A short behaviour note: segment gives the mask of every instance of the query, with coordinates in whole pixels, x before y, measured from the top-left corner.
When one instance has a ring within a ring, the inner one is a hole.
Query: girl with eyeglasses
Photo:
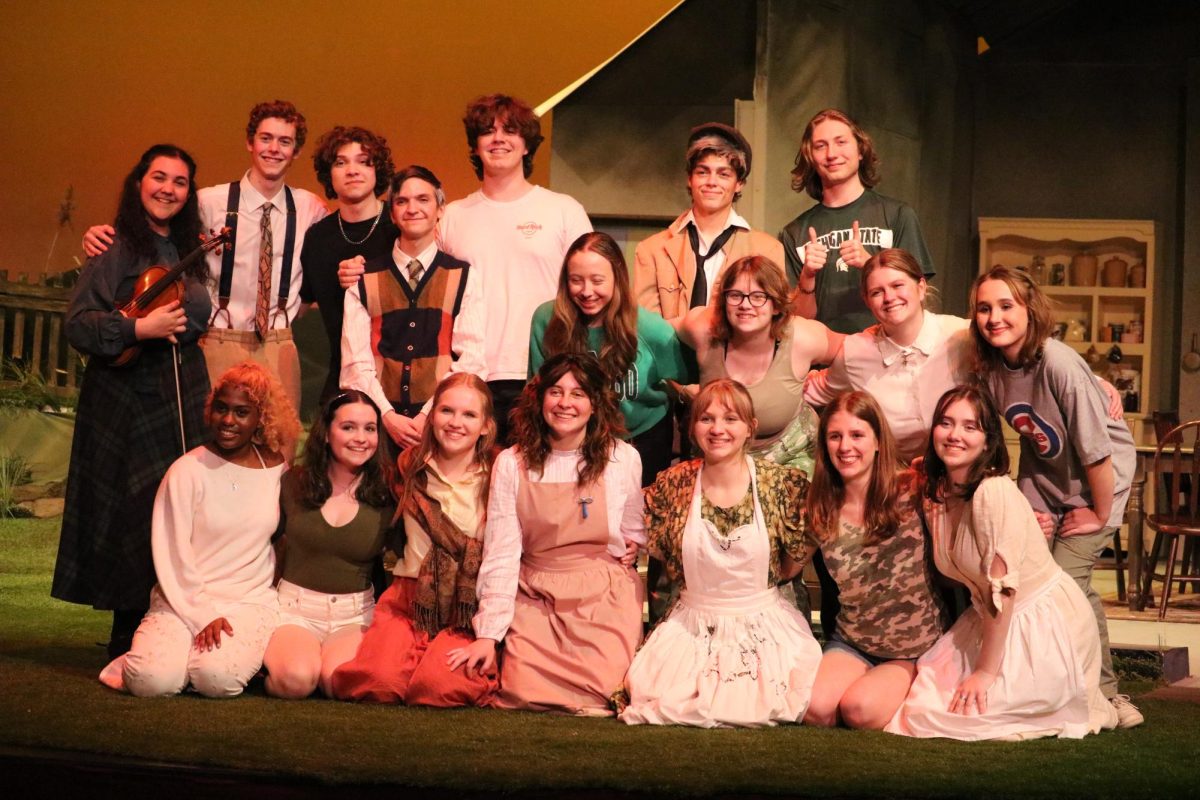
[[[843,336],[832,332],[819,322],[791,315],[788,285],[782,269],[764,256],[749,256],[735,261],[722,273],[708,307],[692,309],[678,325],[679,338],[696,351],[701,384],[727,377],[743,384],[751,396],[759,423],[750,445],[750,454],[759,459],[799,468],[812,475],[815,446],[816,414],[803,397],[803,382],[813,363],[830,363],[840,347]]]

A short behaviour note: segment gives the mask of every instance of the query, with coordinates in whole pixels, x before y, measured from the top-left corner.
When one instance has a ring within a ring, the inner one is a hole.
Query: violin
[[[182,279],[183,272],[210,251],[230,242],[231,228],[225,227],[218,233],[205,239],[203,243],[173,266],[155,265],[146,268],[136,279],[131,298],[117,310],[127,318],[137,319],[147,316],[153,311],[175,301],[183,302],[185,292]],[[127,348],[111,362],[113,366],[124,366],[133,362],[139,354],[142,346],[140,342]]]

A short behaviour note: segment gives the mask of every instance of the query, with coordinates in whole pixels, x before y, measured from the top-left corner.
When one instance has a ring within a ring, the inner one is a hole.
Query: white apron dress
[[[659,624],[634,659],[626,678],[631,701],[620,717],[626,724],[677,724],[701,727],[760,726],[799,722],[807,708],[822,652],[803,616],[769,583],[769,538],[762,516],[753,460],[749,459],[754,523],[737,528],[724,538],[701,514],[702,467],[697,474],[689,515],[682,537],[682,561],[686,586],[671,614]]]

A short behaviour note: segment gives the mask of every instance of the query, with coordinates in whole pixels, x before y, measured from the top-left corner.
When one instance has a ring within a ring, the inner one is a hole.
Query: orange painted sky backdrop
[[[480,94],[503,90],[538,105],[614,54],[676,4],[677,0],[524,0],[520,3],[488,3],[481,0],[366,0],[351,4],[296,0],[292,2],[214,0],[167,3],[138,0],[45,0],[3,4],[0,20],[0,270],[43,272],[66,187],[74,186],[73,228],[63,228],[48,271],[54,272],[74,266],[84,228],[112,218],[121,181],[145,146],[167,140],[189,149],[199,164],[198,181],[203,186],[240,177],[248,165],[243,133],[248,109],[259,100],[282,98],[294,101],[309,120],[309,145],[294,166],[288,183],[320,192],[311,167],[311,146],[321,132],[336,124],[358,124],[387,135],[397,164],[422,163],[439,173],[452,199],[475,189],[460,121],[466,101]],[[546,183],[549,152],[537,157],[534,181]]]

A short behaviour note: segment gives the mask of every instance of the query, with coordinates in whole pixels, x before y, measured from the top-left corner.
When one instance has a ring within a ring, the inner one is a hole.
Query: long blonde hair
[[[437,450],[432,418],[442,397],[448,390],[461,387],[474,390],[480,398],[485,427],[476,441],[474,463],[481,472],[477,498],[481,508],[486,508],[490,483],[491,468],[495,453],[496,424],[492,394],[486,383],[473,373],[461,372],[448,374],[437,385],[431,403],[430,419],[426,421],[419,443],[401,453],[398,459],[398,477],[402,486],[399,499],[400,507],[404,507],[408,502],[414,477],[424,469]]]

